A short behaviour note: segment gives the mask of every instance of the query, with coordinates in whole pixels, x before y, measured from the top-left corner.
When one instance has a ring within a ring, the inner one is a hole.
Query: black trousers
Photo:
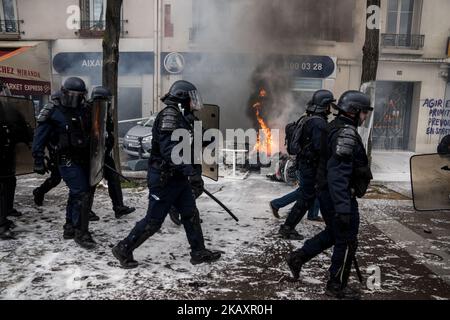
[[[114,159],[108,152],[105,157],[105,161],[104,176],[108,183],[108,192],[113,204],[113,209],[123,206],[123,195],[121,185],[120,177],[112,170],[108,168],[108,166],[116,171],[116,165]]]

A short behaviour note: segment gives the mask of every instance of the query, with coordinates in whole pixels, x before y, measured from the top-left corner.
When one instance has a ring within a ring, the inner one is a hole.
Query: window
[[[19,31],[17,17],[16,12],[17,12],[15,0],[0,0],[0,33],[18,33]]]
[[[80,0],[81,17],[80,30],[80,36],[85,37],[102,37],[105,27],[106,14],[107,4],[107,0]],[[124,29],[124,25],[123,25],[125,21],[121,20],[122,36],[127,32]],[[123,5],[122,7],[122,13],[123,11]]]
[[[413,22],[414,4],[415,0],[388,0],[388,9],[387,26],[386,31],[390,34],[400,34],[407,35],[411,34]]]
[[[105,19],[106,11],[106,0],[90,0],[90,8],[92,8],[90,11],[90,20],[95,21],[102,21],[102,23]]]

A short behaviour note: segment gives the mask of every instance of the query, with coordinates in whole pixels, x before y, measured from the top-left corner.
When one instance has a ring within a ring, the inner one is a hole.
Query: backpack
[[[288,124],[285,129],[285,144],[287,148],[288,155],[296,156],[301,153],[306,146],[303,136],[303,129],[306,123],[310,120],[314,118],[321,118],[318,116],[311,116],[303,115],[298,121]]]

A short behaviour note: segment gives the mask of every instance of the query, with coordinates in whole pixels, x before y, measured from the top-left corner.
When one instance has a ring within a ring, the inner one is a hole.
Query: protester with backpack
[[[320,153],[320,149],[322,132],[327,126],[328,122],[327,118],[330,113],[331,105],[336,101],[332,93],[327,90],[320,90],[315,92],[311,100],[307,105],[306,114],[300,118],[297,122],[287,125],[286,130],[286,142],[287,150],[290,155],[296,156],[299,175],[299,195],[296,203],[290,212],[285,222],[280,228],[279,233],[282,238],[290,240],[302,240],[303,236],[298,233],[295,229],[311,206],[313,205],[316,198],[316,177]]]

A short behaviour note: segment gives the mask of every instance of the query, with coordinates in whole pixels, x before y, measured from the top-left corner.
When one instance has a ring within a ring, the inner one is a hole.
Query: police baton
[[[126,181],[130,183],[132,183],[132,181],[128,178],[123,175],[114,169],[110,166],[106,164],[104,164],[104,167],[110,170],[118,176],[125,180]]]
[[[208,191],[204,188],[203,189],[204,191],[207,196],[208,196],[225,210],[236,222],[239,222],[239,220],[224,204]]]

